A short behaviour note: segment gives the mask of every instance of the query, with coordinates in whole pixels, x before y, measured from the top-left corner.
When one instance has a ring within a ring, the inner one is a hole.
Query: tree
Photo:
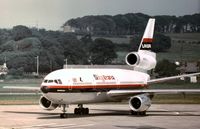
[[[8,74],[16,76],[23,76],[24,72],[24,71],[23,67],[18,67],[20,68],[14,69],[15,68],[10,69]]]
[[[115,46],[112,42],[112,41],[106,39],[100,38],[96,38],[98,39],[95,39],[93,44],[91,45],[89,53],[90,61],[93,64],[109,64],[111,63],[113,59],[117,58],[117,55],[115,51]]]
[[[163,52],[167,50],[171,47],[171,41],[170,37],[164,35],[159,33],[155,33],[154,35],[154,39],[152,45],[152,51],[157,52]],[[140,35],[135,35],[135,36],[131,38],[130,43],[130,51],[137,51],[139,47],[140,42],[142,38],[142,36]]]
[[[142,39],[142,34],[137,34],[139,35],[135,35],[132,37],[131,38],[129,43],[130,49],[129,51],[137,51],[139,47],[141,39]]]
[[[168,60],[164,59],[164,60],[158,62],[155,69],[155,72],[158,73],[159,76],[162,77],[170,76],[177,75],[179,73],[180,73],[177,69],[177,65],[174,63],[172,63]]]
[[[14,40],[17,41],[25,38],[30,37],[32,36],[32,32],[31,31],[28,27],[20,25],[16,26],[14,26],[12,31]]]
[[[157,52],[163,52],[167,50],[171,47],[171,41],[170,37],[164,35],[159,33],[155,33],[155,36],[153,37],[155,37],[152,44],[152,51]]]
[[[88,64],[88,57],[86,52],[84,48],[84,44],[81,42],[71,42],[65,45],[64,54],[65,58],[67,58],[69,64]]]

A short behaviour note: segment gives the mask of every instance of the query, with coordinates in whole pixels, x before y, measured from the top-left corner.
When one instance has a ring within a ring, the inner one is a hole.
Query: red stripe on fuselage
[[[88,89],[92,88],[97,89],[113,89],[117,88],[115,89],[123,88],[121,89],[126,88],[141,88],[139,87],[143,88],[148,86],[145,84],[116,84],[114,85],[74,85],[70,86],[66,85],[67,86],[61,85],[63,86],[59,86],[51,85],[53,86],[48,86],[49,89]]]
[[[152,43],[153,41],[153,39],[151,38],[145,38],[144,37],[143,42]]]

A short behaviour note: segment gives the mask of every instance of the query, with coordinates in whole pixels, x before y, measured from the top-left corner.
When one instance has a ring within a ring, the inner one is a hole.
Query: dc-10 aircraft
[[[200,74],[200,73],[188,74],[176,76],[154,79],[150,79],[150,76],[145,71],[155,68],[157,62],[155,53],[151,51],[151,47],[153,39],[154,28],[155,24],[155,19],[150,18],[147,24],[144,34],[137,52],[132,52],[128,53],[125,59],[127,64],[133,67],[136,70],[114,69],[63,69],[54,71],[47,75],[41,85],[40,89],[38,88],[42,93],[39,103],[42,108],[48,110],[53,110],[61,106],[63,114],[62,112],[59,117],[63,118],[67,117],[66,108],[71,104],[77,104],[79,107],[74,109],[74,114],[89,114],[89,109],[83,107],[83,104],[118,101],[129,99],[129,106],[131,110],[131,114],[136,115],[145,115],[147,110],[151,105],[151,100],[154,94],[165,93],[177,93],[182,92],[195,93],[199,93],[200,90],[196,89],[148,89],[149,84],[157,83],[183,77],[195,76]],[[142,71],[136,69],[142,69],[143,73]]]

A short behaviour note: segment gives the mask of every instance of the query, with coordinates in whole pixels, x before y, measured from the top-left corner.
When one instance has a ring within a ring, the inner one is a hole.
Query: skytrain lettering
[[[114,76],[110,75],[109,76],[103,75],[100,76],[95,74],[93,75],[96,81],[97,80],[115,80]]]

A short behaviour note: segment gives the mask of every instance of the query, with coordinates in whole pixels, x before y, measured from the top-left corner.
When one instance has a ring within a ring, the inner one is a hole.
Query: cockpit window
[[[53,80],[49,80],[48,83],[53,83]]]
[[[53,81],[57,84],[58,84],[58,81],[56,80]]]
[[[51,83],[62,84],[62,81],[59,79],[55,79],[57,80],[45,80],[42,82],[47,83]]]
[[[58,80],[59,84],[62,84],[62,82],[59,78]]]

